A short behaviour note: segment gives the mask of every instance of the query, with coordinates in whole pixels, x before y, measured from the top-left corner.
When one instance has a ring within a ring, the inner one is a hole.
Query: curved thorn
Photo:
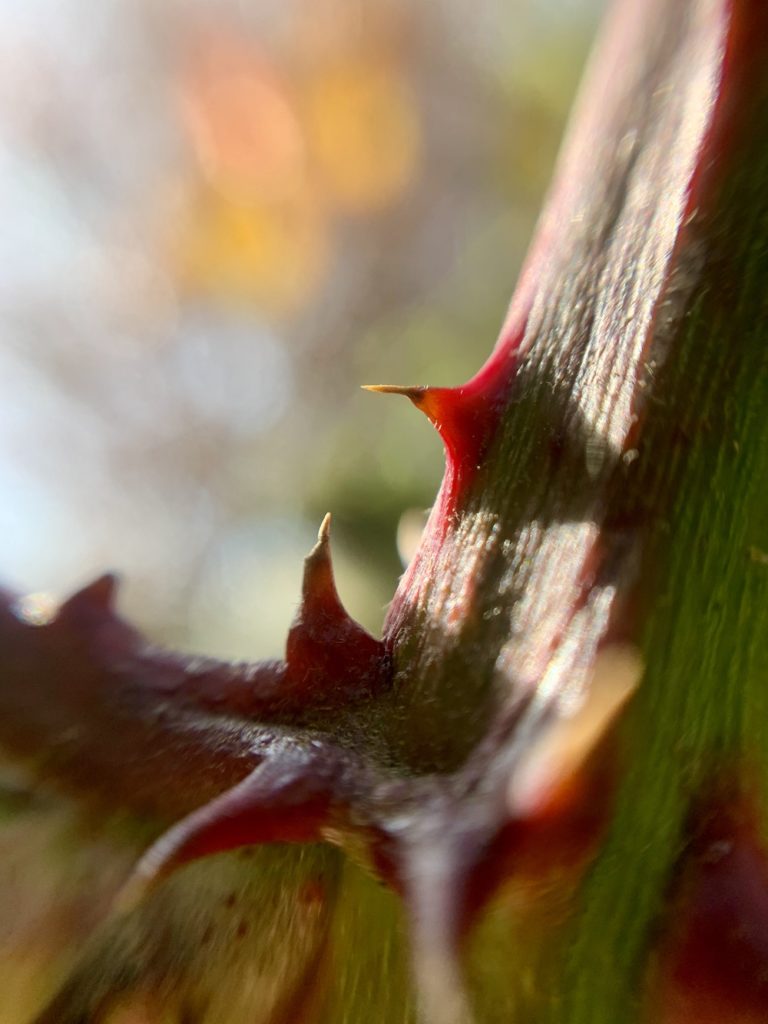
[[[322,826],[327,822],[333,805],[340,797],[341,756],[332,748],[319,746],[310,750],[293,747],[274,752],[243,780],[171,827],[143,855],[118,898],[117,905],[122,911],[130,910],[167,876],[184,865],[204,857],[250,845],[277,842],[308,842],[320,839]]]

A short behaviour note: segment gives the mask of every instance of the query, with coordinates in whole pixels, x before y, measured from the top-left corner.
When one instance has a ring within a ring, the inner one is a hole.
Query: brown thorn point
[[[115,573],[105,573],[72,594],[62,605],[59,614],[67,615],[84,611],[112,611],[120,578]]]

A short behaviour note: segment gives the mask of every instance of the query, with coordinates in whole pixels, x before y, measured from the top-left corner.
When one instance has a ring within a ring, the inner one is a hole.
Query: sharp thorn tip
[[[308,592],[313,592],[319,580],[318,572],[331,569],[331,555],[330,536],[331,514],[327,513],[324,517],[319,528],[316,542],[304,559],[304,580],[303,585],[305,598]]]
[[[425,387],[420,385],[412,386],[384,385],[362,385],[362,389],[375,393],[403,395],[413,401],[417,401],[426,389]]]
[[[326,544],[329,540],[332,515],[329,511],[324,517],[319,527],[317,539],[319,544]]]

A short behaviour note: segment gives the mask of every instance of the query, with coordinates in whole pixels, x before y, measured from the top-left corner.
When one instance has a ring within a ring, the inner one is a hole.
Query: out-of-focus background
[[[456,384],[473,374],[493,345],[527,244],[602,2],[592,0],[162,0],[0,0],[0,580],[15,589],[63,595],[106,568],[125,574],[120,608],[153,638],[190,650],[235,657],[278,654],[298,596],[301,563],[325,511],[334,512],[334,548],[340,592],[351,613],[377,631],[401,568],[395,540],[401,513],[430,505],[443,467],[438,439],[406,403],[360,392],[365,382]]]

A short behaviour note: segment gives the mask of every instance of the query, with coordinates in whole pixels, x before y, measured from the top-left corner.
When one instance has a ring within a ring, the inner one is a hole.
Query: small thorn
[[[365,389],[373,392],[402,395],[408,398],[435,426],[444,443],[447,462],[448,492],[453,500],[459,487],[473,476],[479,466],[499,412],[503,393],[478,389],[469,385],[454,387],[366,385]]]
[[[415,386],[380,385],[363,385],[362,389],[375,393],[400,395],[409,399],[420,411],[424,412],[433,423],[438,427],[439,401],[439,393],[448,390],[421,385]]]
[[[331,514],[327,513],[321,522],[316,543],[305,559],[302,587],[302,609],[301,614],[305,614],[305,606],[320,602],[325,608],[327,612],[333,610],[345,614],[336,590],[331,558],[330,541],[330,532]]]
[[[105,573],[75,592],[62,604],[59,614],[69,615],[83,612],[104,611],[111,611],[114,605],[119,579],[115,573]]]
[[[402,386],[381,384],[383,385],[361,385],[362,389],[375,393],[381,393],[402,395],[412,400],[417,400],[418,396],[426,390],[426,386]]]
[[[286,689],[303,700],[310,700],[316,697],[326,701],[331,691],[339,694],[364,693],[366,688],[378,683],[386,672],[388,663],[382,642],[373,637],[349,615],[340,600],[335,583],[331,559],[329,532],[330,515],[326,515],[320,527],[317,542],[305,560],[301,603],[288,634],[285,659],[287,664]]]

